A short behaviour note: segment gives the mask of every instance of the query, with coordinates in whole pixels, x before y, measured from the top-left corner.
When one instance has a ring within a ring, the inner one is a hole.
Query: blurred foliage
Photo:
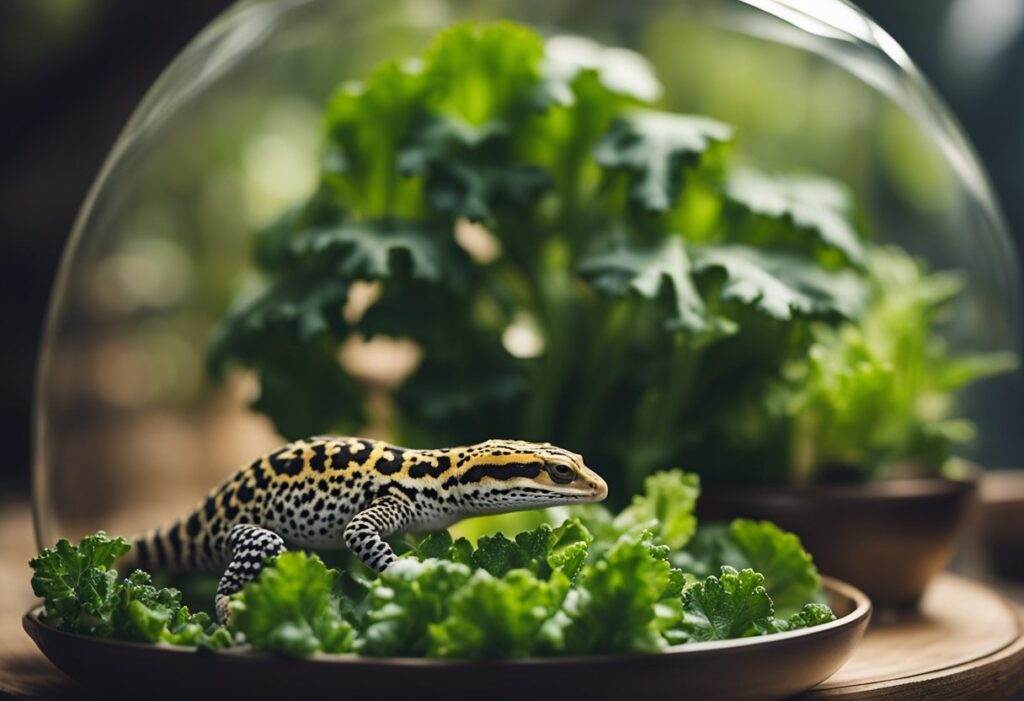
[[[234,67],[216,89],[189,103],[116,170],[69,287],[68,311],[56,344],[68,349],[50,417],[54,444],[76,446],[76,459],[56,458],[54,472],[79,508],[103,512],[105,501],[73,476],[88,474],[114,482],[135,468],[102,438],[113,423],[121,435],[134,430],[123,419],[170,407],[183,416],[209,399],[197,355],[209,328],[241,287],[244,296],[258,294],[263,282],[247,264],[251,235],[317,186],[320,107],[339,76],[366,76],[382,55],[405,56],[426,46],[431,25],[446,18],[414,3],[385,2],[321,12],[315,23],[361,28],[342,41],[296,59],[271,38],[271,57],[257,56]],[[605,39],[640,49],[653,65],[665,67],[663,108],[729,118],[743,136],[732,158],[824,173],[848,184],[877,224],[879,239],[904,242],[939,268],[964,264],[973,276],[949,327],[952,348],[997,333],[1005,300],[984,297],[984,254],[975,260],[958,207],[962,186],[918,123],[838,67],[794,49],[688,21],[675,8],[642,19],[626,8],[599,2],[576,8],[505,7],[509,13],[538,12],[547,27],[574,20],[584,29],[618,18]],[[35,339],[58,249],[89,181],[134,102],[172,56],[219,8],[217,2],[185,2],[159,9],[123,2],[92,3],[69,0],[14,0],[0,7],[0,45],[5,103],[1,111],[7,147],[0,192],[10,271],[5,276],[12,338],[21,339],[4,347],[3,422],[12,452],[11,473],[23,476]],[[999,32],[972,42],[949,43],[977,23],[956,22],[955,0],[939,0],[925,10],[913,4],[863,1],[863,5],[900,41],[953,104],[989,165],[1017,232],[1024,230],[1019,189],[1022,98],[1010,86],[1024,58],[1024,43],[1010,40],[985,65],[958,60],[964,46],[996,47]],[[1022,408],[1019,375],[1011,382],[986,384],[983,396],[969,406],[983,429],[978,457],[995,464],[1020,460],[1013,428]],[[601,83],[585,73],[576,84],[574,105],[548,113],[547,133],[567,139],[562,152],[580,158],[608,123]],[[733,433],[740,444],[778,443],[772,451],[786,453],[786,437],[760,418],[762,392],[737,381],[731,420],[717,440]],[[601,172],[588,158],[578,171],[570,159],[547,165],[560,193],[588,192]],[[715,201],[691,187],[683,225],[705,236],[700,223],[716,219]],[[409,399],[442,416],[472,401],[471,381],[450,404],[435,406],[432,386],[423,384]],[[631,308],[609,300],[607,335],[616,333]],[[500,399],[522,391],[511,373],[487,391]],[[621,348],[618,355],[591,352],[585,363],[629,362]],[[611,390],[600,384],[569,390],[600,398]],[[551,323],[572,324],[567,310],[549,309]],[[718,348],[741,363],[742,351],[726,340]],[[94,467],[82,468],[80,446],[86,445]],[[504,313],[482,303],[478,317]],[[753,465],[769,479],[779,466]],[[591,222],[582,218],[573,236],[583,236]],[[543,253],[555,261],[564,253],[556,247]],[[518,316],[517,323],[536,326],[535,318]],[[404,427],[415,442],[430,438]],[[571,275],[550,282],[569,287]],[[604,337],[578,339],[593,347]],[[473,9],[485,14],[500,4]]]
[[[969,442],[974,436],[973,424],[954,416],[953,392],[972,382],[1016,368],[1016,357],[1011,353],[951,357],[945,342],[932,331],[964,284],[961,276],[949,273],[928,273],[924,265],[896,247],[876,248],[870,254],[871,301],[857,324],[845,323],[836,328],[816,327],[807,359],[791,367],[789,380],[795,386],[791,403],[796,429],[794,439],[794,475],[806,481],[816,471],[870,471],[881,475],[892,462],[916,463],[942,468],[955,444]]]
[[[521,26],[507,24],[455,26],[441,33],[421,59],[385,62],[362,83],[346,82],[329,101],[325,112],[326,149],[319,186],[306,203],[290,210],[258,237],[259,261],[268,280],[264,292],[237,305],[210,346],[210,367],[218,374],[237,364],[257,370],[263,390],[255,405],[289,438],[320,432],[355,432],[365,425],[368,381],[334,357],[340,345],[376,335],[412,339],[425,355],[395,392],[395,439],[415,445],[467,444],[500,434],[550,441],[581,451],[609,477],[615,495],[634,493],[647,473],[681,460],[712,480],[804,480],[837,458],[832,447],[810,452],[811,466],[790,472],[794,441],[807,454],[808,426],[822,426],[858,385],[812,394],[825,384],[808,351],[839,323],[867,324],[868,280],[884,292],[895,284],[867,269],[865,221],[845,187],[818,176],[778,176],[731,164],[734,128],[714,119],[659,111],[633,88],[619,88],[613,78],[633,71],[636,85],[657,85],[642,57],[577,39],[548,42]],[[889,452],[937,470],[960,433],[924,452],[902,441],[895,448],[863,422],[844,421],[833,433],[864,449],[854,464],[867,476]],[[908,373],[921,361],[936,318],[929,307],[911,306],[896,326],[921,338],[903,349]],[[924,386],[908,379],[899,405],[913,432],[926,418],[905,409],[937,391],[946,405],[937,420],[949,419],[952,384]],[[494,261],[473,260],[454,235],[466,220],[480,225],[502,250]],[[341,314],[353,282],[377,284],[378,297],[362,315]],[[506,331],[525,315],[539,338],[537,353],[524,354],[508,344]],[[840,355],[841,372],[858,361]]]

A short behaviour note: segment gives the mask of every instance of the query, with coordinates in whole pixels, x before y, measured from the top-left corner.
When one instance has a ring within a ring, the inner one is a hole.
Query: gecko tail
[[[180,521],[164,527],[156,528],[132,538],[130,551],[117,560],[117,567],[123,576],[137,569],[152,573],[159,572],[179,572],[189,570],[188,563],[184,557],[180,535],[183,528]]]

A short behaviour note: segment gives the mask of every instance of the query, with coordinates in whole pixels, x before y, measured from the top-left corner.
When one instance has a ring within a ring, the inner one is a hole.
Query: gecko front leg
[[[227,623],[229,598],[258,576],[262,570],[266,559],[281,554],[285,549],[283,539],[272,531],[253,525],[240,524],[231,528],[227,537],[227,546],[231,554],[230,562],[219,583],[215,600],[215,606],[218,623]]]
[[[403,496],[390,494],[374,499],[367,508],[357,513],[346,526],[343,536],[346,547],[360,558],[363,563],[377,572],[382,572],[395,562],[397,558],[391,547],[384,539],[407,528],[413,522],[414,512],[412,503]]]

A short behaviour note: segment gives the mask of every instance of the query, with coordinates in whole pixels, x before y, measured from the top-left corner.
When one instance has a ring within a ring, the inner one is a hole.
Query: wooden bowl
[[[739,517],[768,520],[798,535],[822,572],[860,587],[879,609],[903,609],[916,607],[929,581],[948,564],[977,488],[977,481],[934,478],[896,480],[860,485],[826,485],[802,487],[728,488],[705,487],[697,506],[701,522]]]
[[[359,658],[352,655],[319,655],[303,660],[291,660],[239,648],[216,653],[201,653],[188,648],[130,643],[61,632],[41,620],[41,606],[24,615],[23,626],[42,651],[63,672],[98,691],[132,694],[134,698],[186,698],[211,694],[219,698],[360,698],[407,701],[411,694],[440,699],[569,699],[685,698],[748,701],[783,698],[808,689],[828,678],[849,658],[868,624],[872,605],[863,593],[844,583],[826,579],[826,590],[838,620],[812,628],[762,637],[674,646],[662,653],[649,654],[491,661]]]

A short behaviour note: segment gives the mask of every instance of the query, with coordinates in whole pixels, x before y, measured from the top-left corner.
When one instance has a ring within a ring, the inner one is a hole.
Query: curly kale
[[[84,538],[76,547],[64,538],[52,548],[47,548],[29,562],[33,572],[32,583],[33,593],[44,599],[47,621],[64,631],[132,641],[153,643],[163,641],[173,644],[215,649],[229,646],[233,640],[227,630],[213,624],[204,612],[191,613],[181,602],[181,593],[174,589],[159,589],[151,585],[151,578],[146,572],[136,571],[120,580],[114,566],[116,559],[129,551],[130,543],[122,537],[110,539],[102,531]]]
[[[46,620],[64,630],[104,637],[215,649],[239,642],[279,655],[298,658],[317,653],[354,653],[369,657],[519,658],[544,656],[656,652],[676,644],[773,634],[823,624],[836,618],[822,599],[821,579],[796,537],[766,523],[736,521],[727,532],[712,527],[697,531],[693,511],[700,487],[695,476],[676,470],[651,475],[641,496],[616,516],[598,504],[575,508],[567,519],[563,508],[546,515],[561,525],[544,524],[508,537],[499,532],[477,538],[476,544],[442,531],[411,542],[398,562],[371,581],[359,565],[331,570],[317,555],[288,551],[268,562],[258,578],[231,598],[228,628],[213,626],[204,613],[190,614],[176,589],[156,589],[141,570],[119,580],[112,564],[129,548],[127,541],[95,534],[74,547],[64,540],[32,561],[34,590],[46,600]]]

